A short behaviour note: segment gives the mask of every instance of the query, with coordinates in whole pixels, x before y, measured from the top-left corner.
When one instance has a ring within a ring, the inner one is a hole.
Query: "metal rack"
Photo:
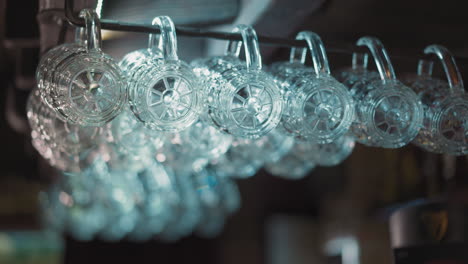
[[[160,33],[159,28],[151,25],[124,22],[107,19],[101,19],[101,28],[106,30],[143,33]],[[223,40],[242,40],[241,35],[236,33],[213,31],[205,30],[196,28],[176,26],[176,33],[181,36],[204,38],[209,38]],[[65,0],[65,4],[64,9],[51,9],[45,10],[41,13],[52,13],[63,16],[71,25],[78,27],[84,27],[85,25],[84,20],[73,10],[74,0]],[[257,33],[258,39],[261,44],[274,46],[289,47],[307,47],[306,41],[267,36]],[[345,54],[350,55],[354,52],[366,52],[365,48],[354,45],[354,43],[336,43],[325,41],[327,52],[332,53]],[[391,54],[391,58],[397,60],[403,60],[416,62],[423,56],[422,51],[419,57],[418,54]],[[462,69],[464,66],[468,67],[468,58],[464,57],[455,56],[457,62]]]

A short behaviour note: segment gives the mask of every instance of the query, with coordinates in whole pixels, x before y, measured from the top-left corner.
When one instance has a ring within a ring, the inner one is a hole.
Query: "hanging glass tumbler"
[[[248,178],[254,176],[264,163],[264,158],[262,155],[262,149],[257,145],[255,145],[255,141],[251,139],[235,138],[229,149],[225,154],[214,160],[212,160],[211,165],[218,173],[221,177],[244,178]]]
[[[119,116],[112,121],[111,126],[111,131],[113,142],[115,142],[120,150],[125,154],[138,156],[143,155],[151,156],[159,148],[163,145],[163,136],[160,132],[149,129],[136,119],[130,109],[122,112]]]
[[[138,77],[132,74],[138,73],[138,69],[145,66],[151,59],[151,57],[159,59],[164,58],[161,52],[157,46],[149,46],[148,48],[136,50],[129,53],[124,56],[119,63],[120,68],[126,73],[129,80],[137,78]],[[150,37],[150,45],[155,44],[152,37]]]
[[[206,164],[211,160],[217,158],[227,152],[234,138],[230,134],[223,133],[214,127],[206,124],[202,121],[198,121],[189,128],[181,132],[181,141],[186,144],[186,146],[192,154],[194,161],[199,164],[201,163]]]
[[[56,113],[47,105],[43,101],[40,97],[40,92],[34,88],[29,97],[27,103],[27,117],[31,128],[32,144],[44,158],[49,161],[51,165],[62,170],[68,170],[77,169],[75,167],[78,156],[91,150],[101,143],[105,141],[105,132],[103,128],[97,127],[84,127],[66,122],[58,118]]]
[[[99,20],[97,15],[93,10],[85,9],[80,12],[80,16],[85,19],[87,40],[85,52],[81,52],[68,57],[62,60],[54,67],[54,71],[51,77],[51,81],[52,85],[50,91],[40,91],[51,94],[48,96],[43,96],[46,100],[51,99],[48,103],[58,113],[59,117],[69,122],[84,126],[101,126],[110,121],[118,115],[126,102],[127,94],[127,83],[122,72],[115,61],[109,56],[101,51],[101,36]]]
[[[75,31],[75,41],[72,43],[67,43],[59,45],[51,49],[44,54],[41,58],[38,65],[35,75],[38,89],[43,100],[46,104],[52,107],[53,97],[52,98],[54,84],[52,80],[55,69],[59,63],[68,58],[80,53],[86,52],[86,46],[85,48],[86,38],[86,32],[85,28],[77,28]]]
[[[428,151],[438,153],[445,153],[453,155],[464,155],[468,154],[468,98],[465,92],[462,78],[457,66],[453,55],[445,47],[438,45],[430,45],[423,50],[427,54],[435,54],[440,60],[444,69],[448,82],[437,79],[432,76],[433,62],[425,60],[420,60],[418,67],[418,74],[416,78],[409,80],[409,84],[416,92],[420,96],[424,109],[424,125],[415,139],[413,143],[422,148]]]
[[[171,19],[165,16],[160,16],[153,19],[153,25],[159,26],[161,33],[159,37],[154,34],[150,34],[149,47],[154,53],[159,49],[162,53],[162,59],[158,56],[152,56],[148,57],[147,67],[141,67],[139,71],[136,75],[137,79],[133,78],[129,93],[129,98],[132,110],[135,116],[149,128],[155,130],[171,132],[175,132],[183,130],[193,124],[198,118],[201,106],[200,90],[201,85],[197,76],[195,76],[190,66],[178,58],[177,51],[177,44],[175,27]]]
[[[233,32],[240,32],[243,41],[230,41],[225,55],[205,60],[192,62],[197,74],[204,79],[204,95],[209,119],[214,126],[235,136],[254,139],[266,134],[278,125],[282,113],[283,105],[279,88],[270,76],[262,71],[262,63],[257,36],[253,28],[245,25],[238,25]],[[246,63],[240,61],[239,56],[243,46],[245,50]]]
[[[368,61],[369,55],[366,53],[353,52],[352,57],[352,66],[348,68],[337,70],[334,75],[336,79],[342,83],[347,87],[351,87],[357,83],[362,81],[363,85],[371,80],[376,80],[380,78],[379,73],[368,69]]]
[[[353,99],[344,85],[339,82],[330,75],[330,69],[324,45],[321,39],[317,34],[307,31],[303,31],[298,34],[296,39],[301,40],[305,40],[309,47],[298,50],[294,47],[291,51],[290,62],[284,62],[274,65],[271,69],[271,73],[276,77],[276,81],[283,89],[284,99],[286,103],[282,123],[286,131],[293,135],[305,138],[311,141],[323,144],[330,143],[347,132],[354,118],[354,114],[355,108]],[[313,71],[309,70],[305,65],[307,50],[310,50],[314,66]],[[301,53],[300,60],[297,59],[297,53]]]
[[[367,46],[373,56],[379,72],[380,79],[364,79],[356,83],[350,88],[356,102],[357,117],[351,127],[351,130],[358,142],[370,146],[389,148],[398,148],[407,144],[416,137],[422,124],[423,111],[421,103],[416,94],[410,89],[397,80],[389,57],[381,42],[377,39],[372,37],[361,37],[356,44],[359,46]]]
[[[262,158],[263,162],[267,163],[272,162],[277,162],[285,155],[290,151],[293,146],[295,141],[293,137],[286,135],[276,128],[271,131],[266,135],[259,139],[252,141],[252,145],[256,147],[260,150],[260,155]]]
[[[317,166],[335,166],[339,164],[343,161],[350,156],[354,148],[355,144],[354,138],[351,136],[346,134],[341,137],[330,143],[324,144],[311,144],[309,148],[310,153],[312,153],[313,160]]]
[[[301,142],[296,141],[293,147],[289,153],[282,157],[283,158],[276,162],[265,163],[265,170],[272,175],[278,177],[286,179],[295,180],[301,179],[305,177],[314,169],[316,165],[313,159],[313,154],[307,144],[310,144],[310,142]]]

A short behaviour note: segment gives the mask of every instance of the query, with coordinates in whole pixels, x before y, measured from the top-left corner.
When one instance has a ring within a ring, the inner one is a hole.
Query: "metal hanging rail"
[[[124,22],[107,19],[101,19],[100,22],[102,29],[117,31],[147,33],[161,33],[158,27],[151,25]],[[204,30],[195,28],[176,26],[176,35],[192,37],[209,38],[223,40],[242,40],[241,35],[236,33],[213,31]],[[307,43],[303,40],[299,40],[266,36],[262,35],[257,32],[257,36],[260,43],[266,45],[286,47],[307,47]],[[85,27],[84,20],[78,16],[78,13],[74,12],[73,8],[74,4],[74,0],[66,0],[64,8],[65,17],[72,25],[80,27]],[[354,45],[350,45],[344,47],[327,43],[327,51],[334,53],[352,54],[353,51],[364,51],[365,49]]]
[[[141,24],[124,22],[107,19],[101,19],[101,28],[106,30],[130,32],[149,33],[160,34],[160,29],[152,25]],[[223,40],[243,40],[240,34],[225,32],[203,30],[195,28],[176,26],[176,33],[181,36],[208,38]],[[73,10],[74,0],[65,0],[65,4],[64,9],[53,9],[45,10],[41,13],[52,13],[64,16],[68,22],[74,26],[81,27],[85,27],[84,20]],[[258,39],[261,44],[285,47],[307,47],[306,41],[266,36],[257,33]],[[367,52],[367,50],[350,43],[346,44],[341,44],[326,42],[326,48],[329,53],[347,54],[350,55],[354,52],[358,51],[363,52]],[[417,62],[424,55],[421,49],[421,54],[405,54],[391,55],[392,59],[411,61]],[[468,58],[455,56],[457,63],[461,66],[468,67]]]
[[[150,25],[123,22],[107,19],[101,19],[100,22],[102,29],[118,31],[146,33],[161,33],[158,27]],[[241,35],[236,33],[219,32],[215,31],[209,31],[193,28],[176,26],[176,34],[183,36],[211,38],[223,40],[242,40]],[[306,47],[306,42],[304,41],[295,40],[257,35],[260,43],[288,47]],[[65,0],[65,17],[73,26],[84,27],[84,20],[77,15],[73,10],[73,4],[74,0]]]

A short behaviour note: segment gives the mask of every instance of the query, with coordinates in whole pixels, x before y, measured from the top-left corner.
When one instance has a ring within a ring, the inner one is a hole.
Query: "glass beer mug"
[[[353,52],[352,57],[352,66],[349,68],[338,70],[334,75],[337,80],[341,82],[347,87],[351,87],[358,82],[366,80],[366,81],[371,80],[376,80],[380,78],[379,73],[377,72],[368,70],[368,61],[369,55],[366,53]]]
[[[111,122],[111,132],[113,141],[116,143],[125,154],[136,155],[146,155],[151,156],[159,148],[163,145],[163,136],[158,131],[154,131],[149,129],[136,119],[131,111],[123,111],[120,115]]]
[[[39,62],[38,66],[36,70],[35,77],[37,82],[38,90],[40,93],[41,97],[46,104],[52,108],[53,108],[52,103],[52,94],[51,90],[54,84],[52,81],[53,75],[58,64],[67,58],[86,51],[85,45],[86,41],[86,32],[85,28],[77,28],[75,31],[75,39],[74,43],[67,43],[59,45],[51,49],[44,54],[41,58]]]
[[[347,132],[354,118],[354,114],[355,108],[353,99],[344,85],[340,83],[330,75],[330,69],[323,42],[318,35],[312,32],[304,31],[298,34],[296,39],[305,40],[308,44],[314,66],[313,70],[304,65],[307,53],[307,48],[301,50],[302,55],[299,61],[297,59],[297,48],[291,50],[290,62],[282,62],[272,65],[270,71],[275,77],[276,82],[281,86],[285,102],[285,109],[282,120],[282,124],[286,132],[291,135],[305,138],[308,140],[323,144],[330,143]]]
[[[440,80],[432,76],[433,63],[430,61],[420,60],[418,67],[418,73],[416,77],[408,78],[407,81],[408,85],[414,89],[421,99],[424,109],[424,125],[421,129],[417,137],[413,140],[414,144],[428,151],[438,153],[445,153],[453,155],[464,155],[468,154],[468,97],[465,93],[462,78],[454,59],[453,55],[444,47],[439,45],[431,45],[425,48],[424,53],[436,55],[440,60],[444,69],[448,82]]]
[[[143,200],[136,204],[140,215],[133,231],[129,234],[129,238],[134,241],[145,241],[150,239],[161,233],[167,225],[176,219],[181,202],[172,170],[154,161],[154,162],[138,174],[139,180],[143,187]]]
[[[283,106],[279,88],[270,76],[262,71],[262,64],[257,35],[253,28],[245,25],[239,25],[233,30],[242,34],[243,41],[230,41],[225,55],[212,58],[197,60],[192,63],[195,73],[203,79],[207,119],[216,127],[237,137],[256,139],[266,134],[278,125],[281,117]],[[245,50],[246,63],[244,63],[238,59],[243,46]]]
[[[313,154],[307,146],[301,142],[296,141],[293,147],[289,153],[282,157],[282,159],[276,162],[265,163],[265,170],[272,175],[278,177],[286,179],[294,180],[298,180],[303,178],[307,176],[316,166],[313,159]]]
[[[271,131],[266,135],[261,138],[256,140],[252,140],[252,146],[257,147],[260,151],[259,155],[261,156],[263,162],[267,163],[270,162],[274,162],[278,161],[291,150],[295,142],[294,138],[284,134],[277,128]]]
[[[80,12],[80,16],[85,19],[86,27],[86,43],[84,50],[81,49],[75,50],[67,56],[59,56],[52,64],[43,66],[50,68],[51,72],[47,76],[47,80],[39,80],[39,83],[47,83],[50,85],[39,85],[42,97],[57,113],[60,118],[74,124],[85,126],[101,126],[110,121],[118,115],[126,102],[127,94],[127,83],[122,72],[115,61],[109,56],[101,51],[101,36],[99,20],[97,15],[92,9],[85,9]]]
[[[177,51],[177,43],[175,26],[170,18],[166,16],[160,16],[153,19],[153,25],[158,25],[161,31],[159,37],[154,34],[150,35],[148,51],[142,53],[145,62],[135,63],[134,67],[127,61],[122,63],[132,77],[129,95],[130,106],[137,119],[150,129],[169,132],[178,132],[192,125],[198,118],[201,106],[201,96],[199,92],[201,88],[201,84],[197,76],[193,72],[190,66],[178,58]]]
[[[159,236],[162,240],[171,242],[191,234],[198,225],[202,217],[201,204],[198,195],[197,190],[194,185],[195,184],[193,176],[191,172],[187,174],[174,173],[176,177],[181,204],[177,216],[172,223],[166,226]]]
[[[95,168],[105,167],[105,162],[101,159],[96,159],[92,166],[81,172],[77,173],[64,173],[61,181],[59,184],[61,191],[59,199],[66,211],[65,224],[66,231],[78,240],[88,241],[92,239],[101,229],[105,227],[109,220],[105,211],[105,207],[101,202],[101,193],[99,190],[100,187],[96,175],[104,172]]]
[[[407,144],[416,137],[422,124],[423,111],[421,103],[416,94],[410,89],[397,80],[389,57],[381,42],[377,39],[372,37],[361,37],[356,44],[359,46],[367,46],[372,54],[379,72],[380,79],[376,79],[371,75],[363,75],[359,81],[351,82],[345,79],[345,83],[349,82],[354,84],[349,89],[355,100],[357,116],[354,123],[351,126],[351,131],[358,142],[370,146],[389,148],[398,148]]]
[[[226,153],[218,158],[211,161],[211,167],[218,172],[218,175],[222,177],[243,178],[248,178],[254,176],[264,163],[264,158],[262,155],[262,149],[257,145],[255,145],[255,141],[251,139],[235,138],[232,143],[230,148]]]
[[[98,183],[100,187],[102,203],[106,214],[109,220],[105,227],[101,229],[98,235],[100,238],[106,241],[117,241],[121,240],[130,232],[134,229],[139,215],[136,204],[142,196],[143,190],[135,172],[130,170],[109,170],[107,177],[103,177]]]
[[[343,161],[350,156],[354,148],[355,144],[354,138],[352,136],[345,134],[331,143],[323,144],[310,144],[309,149],[310,152],[316,165],[321,166],[335,166],[339,164]]]
[[[27,103],[27,116],[31,129],[32,142],[37,151],[53,166],[63,170],[77,170],[81,166],[79,162],[87,157],[79,157],[93,149],[101,143],[105,141],[105,132],[103,128],[97,127],[84,127],[66,122],[58,118],[56,113],[47,105],[41,99],[39,90],[34,89],[29,96]]]
[[[198,121],[189,128],[180,133],[182,143],[190,151],[195,163],[202,164],[200,163],[207,164],[211,160],[217,158],[227,152],[234,138],[230,134],[223,133],[214,127],[207,124],[201,121]]]

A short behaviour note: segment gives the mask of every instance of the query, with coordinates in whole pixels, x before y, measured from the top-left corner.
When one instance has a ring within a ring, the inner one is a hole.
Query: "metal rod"
[[[100,23],[102,29],[118,31],[149,33],[161,33],[158,27],[150,25],[123,22],[106,19],[101,19]],[[242,40],[241,35],[236,33],[209,31],[193,28],[183,27],[177,26],[176,31],[177,35],[194,37],[211,38],[223,40]],[[274,45],[288,47],[296,46],[297,47],[307,47],[305,41],[271,37],[258,35],[258,38],[261,43]],[[82,27],[84,26],[84,20],[75,14],[73,10],[73,0],[65,0],[65,15],[67,19],[72,25]]]
[[[159,28],[151,25],[124,22],[107,19],[101,19],[101,28],[106,30],[130,32],[149,33],[160,33]],[[225,32],[211,31],[193,28],[177,26],[176,31],[177,35],[184,36],[206,38],[210,38],[222,40],[242,40],[241,34]],[[73,10],[74,0],[65,0],[64,10],[55,9],[45,10],[40,13],[52,13],[55,15],[63,15],[68,21],[71,24],[78,27],[85,27],[84,20],[77,15]],[[307,43],[302,40],[298,40],[274,37],[266,36],[257,33],[258,38],[260,43],[266,45],[270,45],[286,47],[307,47]],[[350,55],[355,52],[365,52],[365,49],[349,43],[345,45],[341,44],[326,42],[327,51],[331,53],[344,54]],[[421,56],[405,54],[401,55],[391,55],[393,59],[418,61],[423,55],[421,52]],[[468,65],[468,58],[455,56],[459,65]]]

